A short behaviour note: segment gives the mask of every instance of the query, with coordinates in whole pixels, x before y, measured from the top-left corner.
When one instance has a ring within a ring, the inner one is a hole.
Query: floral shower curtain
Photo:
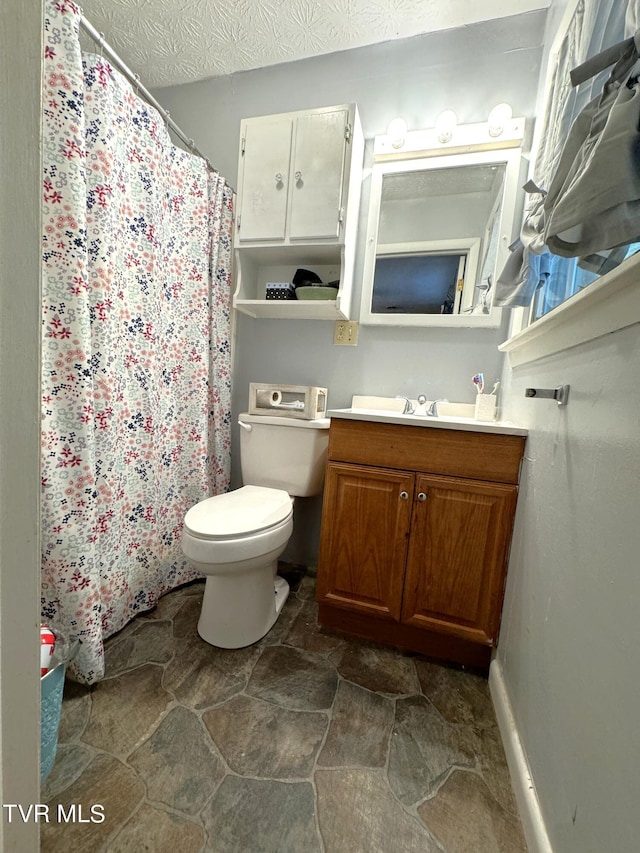
[[[43,151],[44,181],[43,234],[42,617],[50,626],[81,638],[82,648],[74,666],[75,677],[89,684],[103,677],[103,641],[137,614],[153,607],[161,594],[196,577],[181,555],[180,538],[184,513],[195,501],[228,489],[230,461],[230,276],[232,193],[222,178],[199,159],[174,146],[158,113],[138,98],[129,83],[100,56],[82,55],[78,36],[80,11],[74,3],[60,0],[47,8],[45,24]]]

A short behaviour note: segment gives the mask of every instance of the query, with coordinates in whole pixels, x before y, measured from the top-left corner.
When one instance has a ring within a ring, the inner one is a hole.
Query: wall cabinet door
[[[437,476],[418,475],[417,479],[401,619],[403,623],[447,633],[473,642],[494,645],[498,633],[507,560],[517,493],[517,486]]]
[[[349,110],[345,107],[327,110],[311,111],[307,114],[287,114],[246,119],[241,125],[242,143],[240,163],[241,181],[238,204],[240,221],[238,236],[240,243],[328,240],[338,240],[342,224],[348,139]]]
[[[296,138],[292,169],[291,190],[291,214],[289,235],[292,240],[303,240],[329,238],[338,239],[340,231],[344,173],[347,141],[345,135],[348,119],[348,110],[338,110],[333,112],[312,114],[298,118],[296,125]]]
[[[319,601],[383,619],[400,620],[400,615],[414,481],[413,474],[339,463],[329,463],[326,475],[317,591]]]
[[[285,238],[292,139],[294,123],[292,119],[280,116],[268,116],[246,121],[243,128],[242,185],[239,206],[241,225],[239,236],[241,241],[281,241]]]

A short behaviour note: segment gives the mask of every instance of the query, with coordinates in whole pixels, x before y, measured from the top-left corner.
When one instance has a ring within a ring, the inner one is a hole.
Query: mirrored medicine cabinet
[[[495,279],[504,266],[513,234],[517,232],[522,201],[520,190],[523,159],[520,147],[491,150],[471,150],[471,146],[463,153],[439,152],[407,159],[407,155],[389,156],[373,165],[363,278],[363,289],[360,320],[362,324],[418,326],[465,327],[497,327],[500,323],[501,309],[492,308]]]

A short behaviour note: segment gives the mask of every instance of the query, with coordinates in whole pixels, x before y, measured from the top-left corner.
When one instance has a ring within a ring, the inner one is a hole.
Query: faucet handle
[[[438,403],[446,403],[449,401],[445,398],[441,398],[432,402],[426,414],[430,417],[438,417]]]
[[[397,395],[396,399],[405,401],[405,405],[402,414],[414,414],[415,410],[411,400],[407,397],[401,395]]]

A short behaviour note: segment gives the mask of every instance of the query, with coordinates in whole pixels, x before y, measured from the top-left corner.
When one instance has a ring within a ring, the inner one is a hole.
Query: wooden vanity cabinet
[[[323,509],[318,578],[319,621],[322,625],[440,658],[481,667],[488,665],[491,649],[497,641],[524,439],[520,436],[332,419]]]

